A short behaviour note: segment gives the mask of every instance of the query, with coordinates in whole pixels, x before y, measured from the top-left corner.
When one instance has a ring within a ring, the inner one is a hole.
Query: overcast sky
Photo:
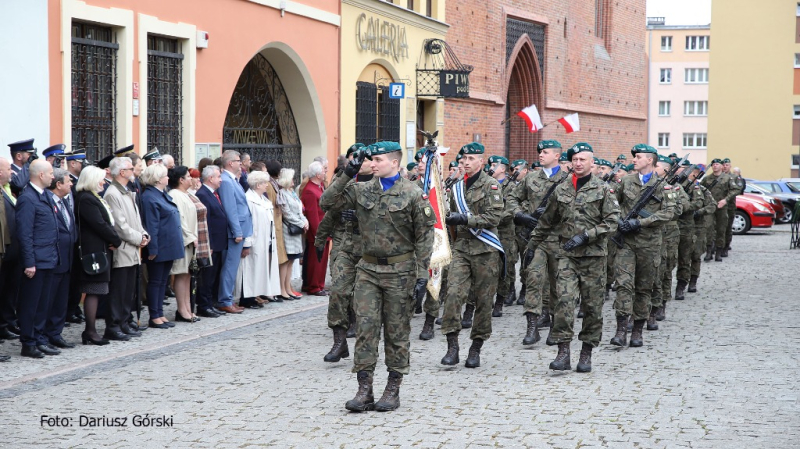
[[[646,0],[646,13],[647,17],[665,17],[666,21],[666,25],[706,25],[710,23],[711,19],[711,0]]]

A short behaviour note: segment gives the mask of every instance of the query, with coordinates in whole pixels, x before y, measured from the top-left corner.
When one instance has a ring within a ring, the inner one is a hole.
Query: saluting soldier
[[[513,213],[508,207],[507,199],[516,185],[511,179],[509,175],[510,162],[506,157],[494,155],[488,158],[493,171],[492,176],[500,186],[505,207],[501,220],[497,228],[500,241],[506,255],[506,272],[501,274],[497,287],[497,295],[492,312],[492,317],[501,317],[504,304],[507,298],[511,297],[511,291],[515,289],[516,271],[515,266],[518,260],[518,254],[515,237],[515,226],[513,222]]]
[[[577,143],[567,151],[574,171],[568,180],[557,187],[532,235],[530,246],[535,248],[551,235],[555,234],[563,250],[562,257],[558,259],[557,297],[554,309],[554,322],[551,338],[558,346],[558,354],[549,367],[554,370],[570,370],[570,344],[574,336],[574,304],[581,297],[581,309],[584,314],[581,331],[578,338],[583,342],[577,372],[591,372],[592,349],[599,346],[602,336],[603,320],[602,316],[603,290],[606,280],[606,252],[608,235],[616,230],[619,213],[618,201],[607,185],[591,173],[593,148],[587,143]]]
[[[449,288],[445,300],[441,330],[447,337],[448,350],[440,362],[445,365],[459,364],[459,333],[462,328],[460,317],[461,308],[469,294],[474,294],[475,314],[470,337],[472,342],[465,365],[468,369],[480,366],[480,352],[484,341],[490,338],[492,331],[492,299],[496,292],[498,279],[504,267],[500,257],[503,251],[498,235],[497,227],[504,213],[504,203],[500,186],[497,181],[483,172],[485,148],[479,142],[472,142],[461,148],[466,174],[465,179],[459,181],[453,186],[450,207],[451,212],[444,222],[456,228],[456,236],[452,246],[453,252],[448,279],[450,286],[460,286],[456,288]]]
[[[621,218],[618,227],[624,238],[623,246],[618,249],[615,262],[616,281],[618,286],[614,306],[617,322],[617,330],[610,343],[617,346],[625,346],[627,341],[627,322],[632,315],[634,322],[630,340],[630,347],[643,347],[643,329],[646,321],[650,314],[652,289],[657,276],[660,261],[661,225],[672,218],[674,211],[674,194],[669,185],[664,185],[647,203],[643,210],[637,216],[625,219],[640,199],[641,194],[650,186],[658,182],[658,178],[654,171],[658,156],[656,149],[646,144],[637,144],[631,149],[637,174],[630,174],[622,178],[620,188],[614,192],[620,205]]]
[[[717,204],[717,209],[713,215],[713,229],[714,233],[712,238],[713,246],[709,248],[709,252],[705,260],[709,260],[712,252],[716,261],[721,263],[723,251],[726,247],[726,228],[728,225],[728,210],[727,205],[732,202],[735,204],[735,198],[738,194],[739,188],[734,180],[728,175],[723,172],[723,161],[717,158],[712,160],[712,173],[707,175],[701,180],[701,184],[709,190]]]
[[[359,151],[344,169],[344,174],[327,188],[320,199],[321,207],[329,213],[340,214],[343,210],[354,209],[362,238],[363,252],[361,260],[356,267],[354,306],[357,323],[353,372],[357,373],[359,388],[356,396],[344,405],[348,410],[360,412],[368,410],[389,411],[400,407],[399,390],[404,375],[410,372],[410,324],[415,300],[423,295],[428,281],[428,270],[433,244],[436,217],[427,201],[422,198],[422,191],[415,185],[399,175],[402,152],[399,143],[382,141],[368,146],[363,152]],[[385,362],[389,372],[387,385],[381,398],[376,404],[373,393],[373,374],[376,367],[381,328],[384,332]],[[370,165],[374,177],[370,182],[358,183],[350,182],[361,170],[365,157],[372,159]]]
[[[557,255],[560,249],[557,235],[553,232],[534,248],[528,244],[523,261],[528,291],[524,306],[524,314],[527,325],[522,345],[531,345],[540,340],[539,328],[551,325],[551,309],[557,296],[556,284],[557,272]],[[542,203],[547,191],[555,184],[564,181],[567,172],[559,163],[561,156],[561,144],[555,140],[541,140],[537,146],[542,169],[531,174],[518,186],[514,190],[508,199],[511,208],[514,214],[514,223],[521,228],[534,229],[537,225],[538,221],[535,215],[541,216],[544,211]]]

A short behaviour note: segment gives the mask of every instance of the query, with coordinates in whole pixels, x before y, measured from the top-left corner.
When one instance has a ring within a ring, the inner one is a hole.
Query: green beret
[[[410,162],[412,163],[408,163],[406,167],[408,171],[414,170],[417,166],[418,164],[414,162]]]
[[[600,159],[600,164],[601,166],[605,166],[611,168],[613,168],[613,164],[609,161],[604,159]]]
[[[722,164],[723,163],[721,159],[717,158],[716,158],[711,161],[712,166],[714,163],[718,163]]]
[[[465,145],[461,148],[460,153],[467,154],[484,154],[485,150],[484,146],[477,142],[472,142]]]
[[[630,172],[634,170],[634,164],[629,164],[625,167],[625,171],[627,172]]]
[[[593,157],[593,161],[594,165],[601,165],[601,161],[597,156]]]
[[[724,158],[722,161],[723,165],[725,163],[731,163],[731,160],[728,158]]]
[[[487,163],[486,163],[483,169],[484,171],[488,173],[491,168],[491,164]]]
[[[678,155],[676,153],[672,153],[667,157],[672,158],[678,158]]]
[[[681,164],[681,166],[688,166],[692,165],[690,161],[688,159],[684,160]]]
[[[345,156],[349,158],[352,153],[364,147],[365,147],[365,145],[361,143],[355,143],[349,148],[348,149]]]
[[[456,164],[457,163],[463,158],[463,153],[461,152],[459,152],[456,157],[455,160]]]
[[[627,159],[626,155],[622,154],[620,154],[617,159],[618,160],[625,160]]]
[[[568,160],[567,154],[566,152],[562,152],[559,158],[559,162],[567,162],[571,160],[569,158]]]
[[[672,159],[669,158],[669,157],[661,155],[658,155],[658,162],[666,163],[670,165],[674,164],[673,163]]]
[[[534,168],[541,167],[541,164],[537,161],[532,164],[533,169]]]
[[[399,143],[390,141],[381,141],[370,145],[366,147],[365,153],[367,158],[371,160],[373,156],[385,154],[390,153],[397,151],[403,151]]]
[[[422,148],[417,151],[414,157],[415,161],[420,162],[425,152],[425,148]]]
[[[495,163],[500,163],[506,165],[507,167],[511,165],[508,159],[502,156],[494,155],[489,158],[489,162],[490,164]]]
[[[449,164],[449,168],[458,168],[458,161],[451,161]]]
[[[593,148],[588,143],[580,142],[573,145],[567,152],[567,160],[572,160],[573,155],[583,152],[589,152],[593,153]]]
[[[635,156],[637,153],[641,153],[658,154],[656,149],[646,144],[636,144],[631,150],[631,154]]]
[[[523,159],[518,159],[520,160],[515,160],[511,163],[511,167],[514,168],[518,167],[519,166],[523,166],[523,167],[527,166],[527,161]]]
[[[537,146],[537,151],[540,152],[545,149],[550,148],[557,148],[561,149],[562,145],[558,141],[554,140],[541,140]]]

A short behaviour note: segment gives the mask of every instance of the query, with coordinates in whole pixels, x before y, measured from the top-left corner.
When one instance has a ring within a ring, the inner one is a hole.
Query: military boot
[[[475,368],[480,366],[480,351],[484,341],[480,339],[475,339],[472,343],[468,353],[468,357],[465,363],[465,368]]]
[[[510,295],[509,295],[505,298],[504,303],[505,306],[509,306],[513,305],[515,300],[516,300],[516,287],[512,287]]]
[[[629,333],[630,332],[633,330],[633,320],[630,316],[626,325],[626,329]]]
[[[387,384],[383,394],[379,401],[375,405],[375,410],[380,412],[396,410],[400,405],[399,394],[399,389],[402,382],[403,375],[392,370],[389,374]]]
[[[692,293],[697,292],[697,284],[698,276],[696,276],[692,275],[689,282],[688,289],[687,291]]]
[[[537,327],[540,328],[547,327],[551,325],[550,313],[548,308],[543,308],[542,310],[542,314],[538,316],[538,318]]]
[[[373,373],[363,370],[357,373],[359,388],[355,397],[346,403],[345,408],[348,410],[356,412],[361,412],[375,409],[374,408],[373,381]]]
[[[446,365],[455,365],[459,363],[459,353],[458,332],[453,332],[446,335],[447,339],[448,348],[446,354],[441,360],[441,364]]]
[[[617,328],[615,336],[610,340],[610,344],[623,347],[627,344],[627,324],[629,316],[625,315],[621,316],[616,316],[617,324]]]
[[[713,245],[707,245],[707,248],[705,256],[703,260],[705,262],[711,261],[713,259],[713,255],[714,249]]]
[[[337,327],[333,329],[334,342],[332,347],[328,354],[325,355],[324,360],[326,362],[338,362],[341,358],[345,358],[349,357],[349,351],[346,336],[346,329],[343,327]]]
[[[584,342],[583,341],[578,364],[575,371],[583,373],[591,372],[591,362],[592,352],[593,348],[591,344]]]
[[[682,280],[678,280],[675,292],[675,300],[685,300],[685,290],[687,286],[687,282]]]
[[[525,304],[526,294],[526,286],[527,285],[523,284],[516,302],[517,305],[523,305]]]
[[[351,309],[348,310],[349,320],[349,328],[347,329],[346,338],[354,338],[356,333],[355,330],[355,325],[356,319],[354,311]]]
[[[538,316],[530,312],[526,312],[525,314],[527,322],[527,327],[526,334],[523,340],[522,344],[527,346],[528,345],[532,345],[540,340],[540,336],[537,324]]]
[[[720,249],[716,249],[714,252],[714,260],[717,262],[721,262],[722,260],[722,250]]]
[[[661,307],[658,308],[655,315],[656,321],[663,321],[665,318],[666,314],[665,309],[666,311],[666,304],[668,303],[664,303]]]
[[[554,317],[552,316],[548,316],[549,322],[549,331],[548,335],[546,339],[546,345],[551,346],[553,346],[557,344],[552,338],[553,327],[554,321]]]
[[[646,320],[635,320],[634,323],[629,345],[631,347],[639,347],[643,346],[643,331],[644,325]]]
[[[552,370],[556,370],[563,371],[571,369],[570,360],[570,342],[565,342],[561,343],[558,343],[558,353],[555,359],[550,363],[549,368]]]
[[[656,318],[656,314],[660,307],[653,307],[647,320],[646,319],[647,330],[651,331],[658,330],[659,327]]]
[[[463,317],[461,322],[462,328],[472,328],[473,318],[475,309],[475,305],[467,304],[464,312]]]
[[[422,330],[419,336],[420,340],[429,340],[433,338],[434,332],[433,328],[436,317],[429,314],[426,314],[425,322]]]
[[[728,257],[728,249],[726,248],[721,251],[721,256],[724,257]]]
[[[492,311],[492,317],[502,317],[503,313],[504,297],[498,294]]]

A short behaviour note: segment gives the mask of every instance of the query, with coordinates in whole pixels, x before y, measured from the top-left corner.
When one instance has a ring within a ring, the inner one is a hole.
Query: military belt
[[[414,252],[410,252],[405,254],[395,256],[383,257],[378,257],[370,255],[364,254],[363,253],[362,258],[365,262],[380,265],[390,265],[410,260],[414,258]]]

